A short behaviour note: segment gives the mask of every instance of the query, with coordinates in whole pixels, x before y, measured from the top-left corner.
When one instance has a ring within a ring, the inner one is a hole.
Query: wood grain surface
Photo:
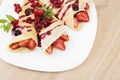
[[[76,68],[71,70],[59,73],[49,73],[32,71],[20,68],[9,64],[1,60],[0,61],[0,80],[120,80],[120,0],[94,0],[97,9],[98,17],[98,27],[96,39],[93,47],[90,54],[83,64]],[[0,4],[2,1],[3,0],[0,0]]]

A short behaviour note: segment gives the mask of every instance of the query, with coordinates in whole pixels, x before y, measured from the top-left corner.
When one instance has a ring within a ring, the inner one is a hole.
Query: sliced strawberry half
[[[24,40],[19,42],[19,46],[24,47],[25,47],[29,44],[30,40],[31,39],[26,39],[28,40]]]
[[[68,35],[64,35],[64,33],[60,38],[64,40],[64,41],[68,41],[69,40],[69,36]]]
[[[65,41],[60,38],[56,40],[52,45],[58,49],[63,50],[67,49],[66,48],[64,42]]]
[[[15,43],[10,46],[13,50],[15,50],[20,47],[19,44],[19,42]]]
[[[86,5],[84,9],[86,10],[89,9],[89,4],[87,2]]]
[[[53,46],[49,46],[46,50],[46,51],[48,54],[52,54],[53,50]]]
[[[78,12],[75,16],[79,22],[88,22],[89,20],[89,16],[87,12],[88,11],[81,11],[79,12]]]
[[[35,8],[34,11],[35,16],[38,17],[45,15],[44,14],[44,10],[40,10],[37,8]]]
[[[35,41],[31,39],[28,45],[26,46],[31,50],[35,50],[33,49],[37,46],[36,45]]]

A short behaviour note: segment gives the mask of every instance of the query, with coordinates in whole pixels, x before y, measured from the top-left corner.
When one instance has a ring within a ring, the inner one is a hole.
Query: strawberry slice
[[[53,48],[54,47],[50,46],[46,49],[46,51],[48,54],[52,54],[53,50]]]
[[[64,40],[64,41],[68,41],[69,40],[69,36],[68,35],[64,35],[64,33],[60,38]]]
[[[89,20],[89,16],[87,12],[88,11],[82,11],[78,12],[75,16],[78,20],[80,22],[88,22]]]
[[[10,46],[13,50],[15,50],[20,47],[19,44],[19,42],[15,43]]]
[[[36,17],[39,17],[44,15],[44,10],[40,10],[37,8],[35,8],[34,11]]]
[[[89,9],[89,4],[87,2],[86,5],[84,9],[86,10]]]
[[[34,50],[34,49],[36,46],[36,44],[34,40],[30,40],[28,45],[27,46],[30,50]]]
[[[74,18],[74,28],[78,28],[78,26],[79,22],[78,22],[77,18]]]
[[[58,49],[63,50],[67,49],[66,48],[64,42],[61,38],[60,38],[56,40],[52,45]]]
[[[24,47],[25,47],[29,44],[30,40],[31,39],[26,39],[28,40],[24,40],[19,42],[19,46]]]

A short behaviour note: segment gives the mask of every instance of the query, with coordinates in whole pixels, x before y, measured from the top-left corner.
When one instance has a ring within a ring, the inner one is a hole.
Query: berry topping
[[[12,20],[11,23],[14,27],[18,25],[19,20]]]
[[[25,20],[22,21],[30,24],[35,21],[33,20],[35,19],[33,19],[30,17],[29,17]]]
[[[35,8],[34,11],[36,17],[40,17],[44,15],[44,10],[40,10],[37,8]]]
[[[31,7],[36,8],[37,7],[41,7],[42,5],[37,1],[33,1],[31,0]]]
[[[30,2],[34,2],[36,0],[27,0]]]
[[[17,14],[22,11],[22,9],[20,5],[21,4],[14,4],[15,10],[15,11]]]
[[[72,7],[74,11],[78,11],[79,9],[79,0],[76,0],[74,4],[72,4]]]
[[[62,5],[64,1],[65,0],[50,0],[50,2],[51,2],[53,7],[58,8],[60,8]]]
[[[40,8],[36,8],[34,9],[35,19],[35,27],[37,32],[39,33],[41,30],[42,29],[48,27],[52,22],[54,15],[52,12],[53,9],[52,8],[48,8],[44,6]]]
[[[51,31],[47,31],[47,35],[51,35]]]
[[[72,7],[74,11],[78,11],[79,9],[77,2],[76,4],[75,2],[72,6]]]
[[[19,30],[15,30],[14,32],[13,30],[13,35],[16,36],[20,35],[21,34],[23,33]]]
[[[38,17],[40,18],[36,18],[35,21],[35,27],[38,33],[40,32],[42,28],[46,28],[47,27],[52,23],[52,19],[50,18],[42,17]]]
[[[34,10],[29,8],[25,10],[25,15],[28,16],[33,13],[34,13]]]

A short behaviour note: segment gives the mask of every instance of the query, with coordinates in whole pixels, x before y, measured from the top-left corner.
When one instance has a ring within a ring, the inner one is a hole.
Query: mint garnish
[[[7,19],[0,19],[0,28],[3,28],[4,32],[8,32],[7,33],[11,30],[12,26],[11,21],[16,19],[14,17],[10,15],[6,15]]]

